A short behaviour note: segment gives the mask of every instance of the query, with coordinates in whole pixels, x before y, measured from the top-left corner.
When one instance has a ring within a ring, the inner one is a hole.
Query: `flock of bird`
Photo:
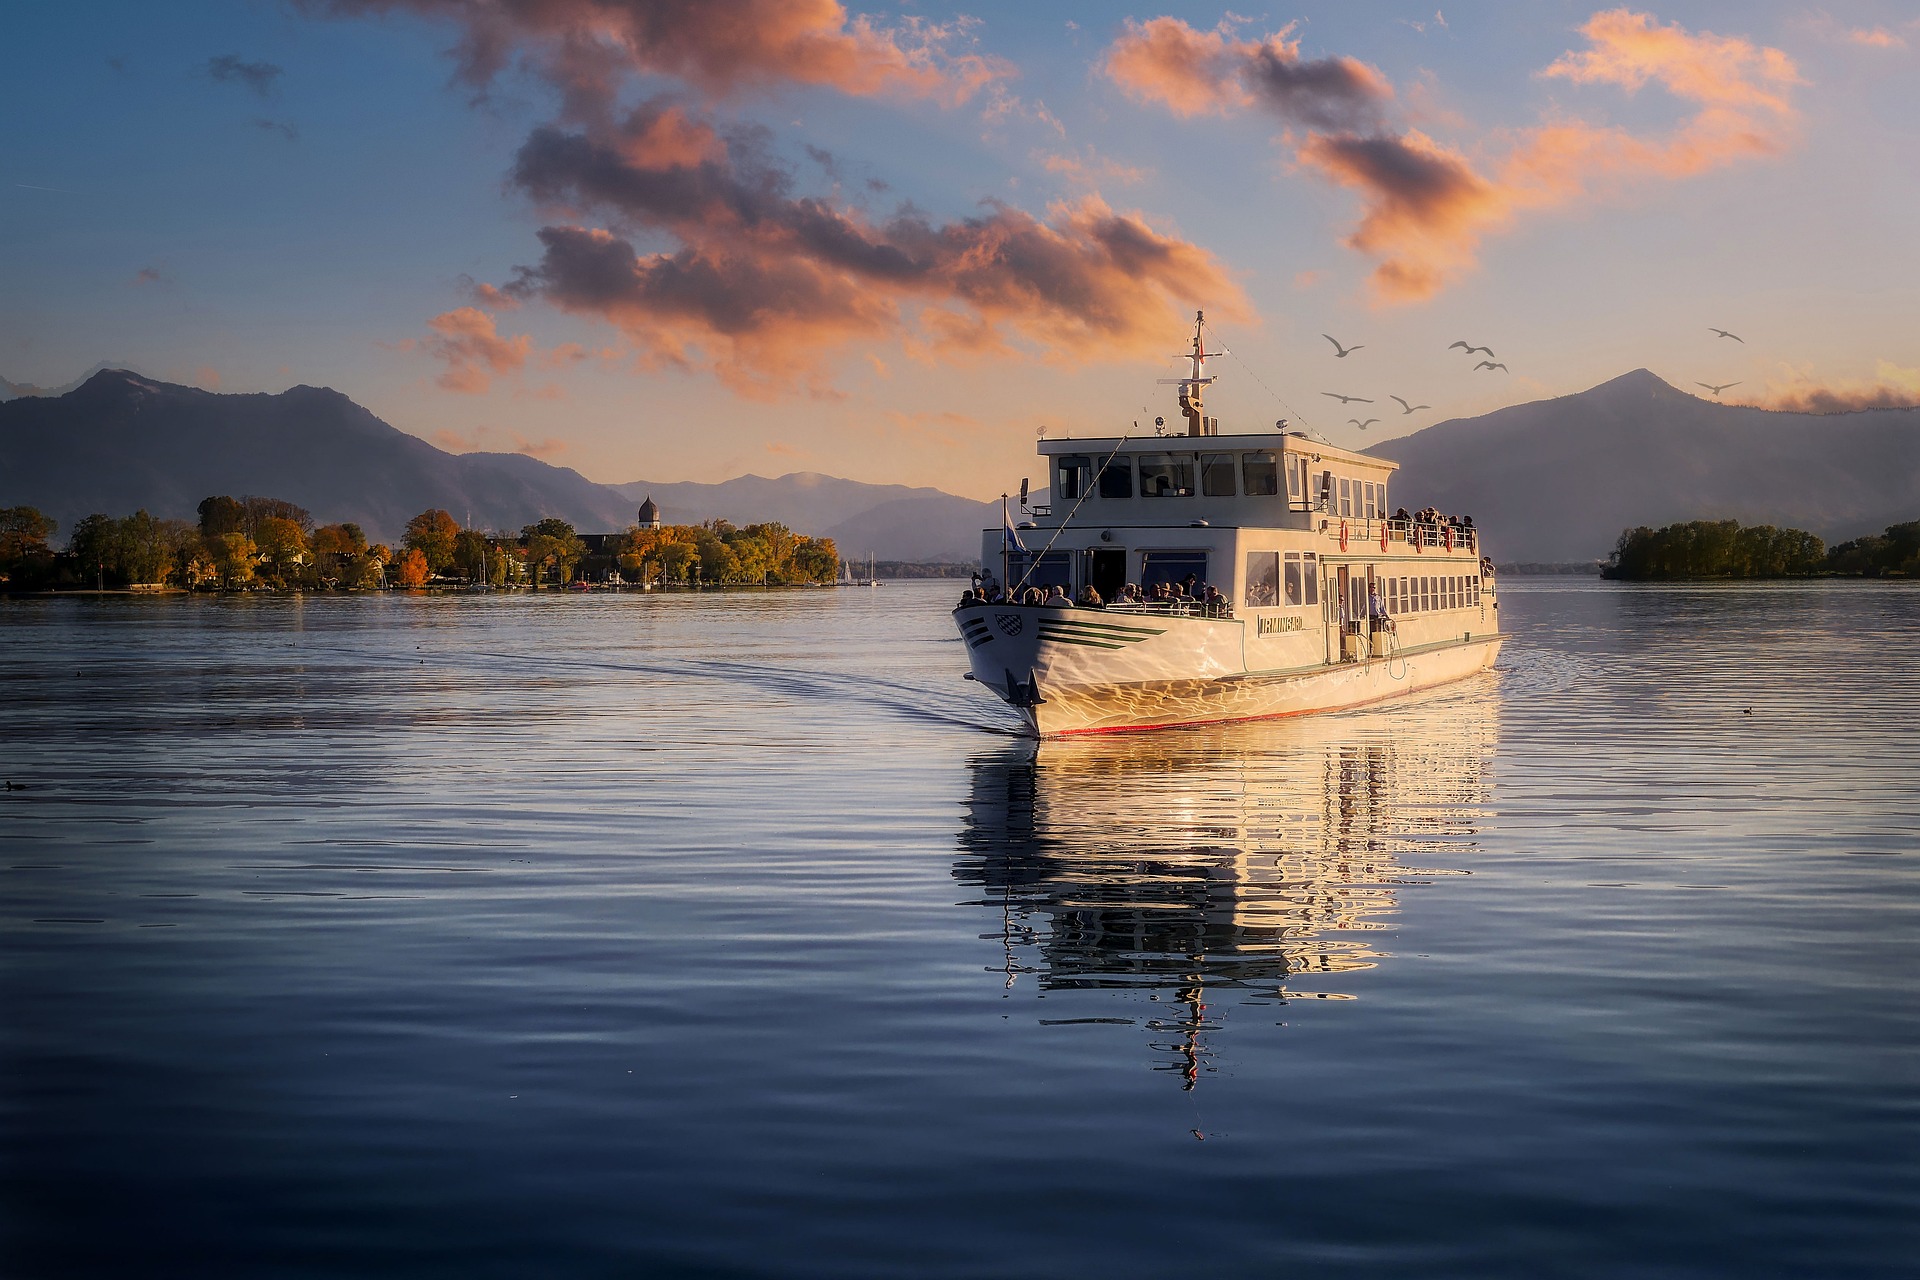
[[[1491,346],[1477,345],[1461,339],[1449,344],[1448,351],[1460,349],[1468,356],[1482,353],[1485,357],[1474,366],[1474,370],[1511,372],[1507,365],[1499,360]],[[1343,359],[1363,348],[1365,344],[1344,345],[1331,335],[1322,333],[1323,337],[1334,347],[1334,358]],[[1340,401],[1343,406],[1354,403],[1373,404],[1373,399],[1324,390],[1321,395]],[[1416,405],[1397,395],[1389,395],[1400,406],[1404,417],[1433,407],[1427,404]],[[1737,381],[1718,385],[1697,381],[1698,386],[1707,389],[1717,398],[1727,389],[1741,384]],[[1348,423],[1362,431],[1380,422],[1380,418],[1349,418]],[[1709,326],[1709,331],[1721,337],[1744,343],[1744,339],[1730,331]]]
[[[1482,369],[1510,372],[1507,365],[1497,361],[1491,347],[1472,344],[1462,340],[1451,343],[1448,349],[1463,349],[1466,354],[1484,353],[1487,358],[1475,366],[1476,371]],[[1344,346],[1330,334],[1321,335],[1335,347],[1335,358],[1345,358],[1353,352],[1362,349],[1365,344]],[[1390,398],[1400,405],[1404,416],[1433,408],[1428,404],[1413,404],[1405,398],[1390,394]],[[1352,403],[1374,404],[1372,399],[1328,391],[1320,394],[1338,400],[1344,405]],[[1382,420],[1377,418],[1366,419],[1350,418],[1347,423],[1363,431]]]

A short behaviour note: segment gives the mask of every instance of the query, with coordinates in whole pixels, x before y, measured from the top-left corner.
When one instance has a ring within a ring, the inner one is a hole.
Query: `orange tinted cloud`
[[[543,460],[558,456],[566,451],[569,447],[567,442],[557,438],[549,438],[538,441],[532,441],[516,435],[515,440],[514,452],[523,455]]]
[[[998,60],[965,51],[969,23],[941,25],[911,18],[891,27],[866,16],[853,16],[834,0],[492,0],[306,0],[310,5],[343,16],[409,12],[458,24],[463,36],[456,50],[462,80],[483,89],[520,54],[568,95],[574,113],[605,108],[626,78],[637,73],[670,75],[714,94],[781,81],[829,87],[854,96],[893,95],[959,102],[1011,70]]]
[[[1872,409],[1920,407],[1920,368],[1906,368],[1883,360],[1877,362],[1875,375],[1870,378],[1848,381],[1816,379],[1809,373],[1796,371],[1769,381],[1762,393],[1748,401],[1760,408],[1805,413],[1841,413]]]
[[[1294,123],[1315,128],[1352,129],[1370,126],[1394,91],[1380,72],[1350,57],[1302,60],[1290,25],[1260,41],[1236,39],[1236,23],[1231,19],[1206,32],[1172,17],[1160,17],[1144,23],[1129,20],[1123,33],[1110,48],[1101,68],[1135,100],[1157,102],[1179,116],[1226,114],[1260,104]]]
[[[418,341],[419,346],[448,367],[435,381],[442,388],[462,394],[480,394],[488,390],[493,376],[519,373],[532,350],[532,340],[528,335],[506,338],[497,334],[492,316],[476,307],[467,306],[442,313],[427,322],[432,334]]]
[[[1392,91],[1361,63],[1349,80],[1327,71],[1320,80],[1296,73],[1294,99],[1255,92],[1253,73],[1298,52],[1282,33],[1263,42],[1233,41],[1224,28],[1204,34],[1168,18],[1130,26],[1108,58],[1108,69],[1138,96],[1163,102],[1179,115],[1259,104],[1308,132],[1289,138],[1302,165],[1360,194],[1362,216],[1344,243],[1378,261],[1369,285],[1377,301],[1395,303],[1425,300],[1474,266],[1482,239],[1509,226],[1518,214],[1615,194],[1638,180],[1685,178],[1747,157],[1775,155],[1791,144],[1798,119],[1791,92],[1802,82],[1786,54],[1739,38],[1700,33],[1622,9],[1594,14],[1580,30],[1588,47],[1563,54],[1540,74],[1576,84],[1614,86],[1632,93],[1652,84],[1687,106],[1691,113],[1663,135],[1642,136],[1625,129],[1563,117],[1491,136],[1482,152],[1470,154],[1417,130],[1331,126],[1321,122],[1383,107]]]
[[[1848,30],[1846,37],[1850,42],[1874,48],[1906,48],[1906,42],[1904,37],[1882,28]]]
[[[836,348],[910,332],[945,352],[1121,358],[1159,350],[1177,305],[1205,304],[1231,319],[1248,314],[1238,287],[1206,252],[1092,196],[1051,206],[1044,219],[997,203],[968,218],[938,223],[907,204],[884,219],[819,197],[798,195],[795,176],[772,158],[759,131],[735,131],[724,137],[674,104],[656,101],[639,106],[618,127],[536,130],[518,154],[512,179],[537,202],[609,223],[542,228],[543,257],[506,288],[518,296],[540,296],[567,310],[611,320],[650,363],[710,368],[738,391],[763,396],[783,393],[815,379],[824,357]],[[700,137],[698,148],[638,146],[634,140],[659,137],[669,115],[673,137]],[[644,254],[633,246],[638,235],[670,236],[676,247]]]

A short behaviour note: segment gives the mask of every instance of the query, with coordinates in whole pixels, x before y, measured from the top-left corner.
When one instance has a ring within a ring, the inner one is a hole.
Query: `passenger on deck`
[[[1394,623],[1376,587],[1370,585],[1368,589],[1367,602],[1367,610],[1371,631],[1394,631]]]
[[[980,594],[971,588],[964,590],[956,609],[967,607],[984,602]]]
[[[1080,607],[1093,608],[1104,608],[1105,602],[1097,590],[1090,584],[1083,588],[1077,602]]]
[[[1039,606],[1045,601],[1045,594],[1038,586],[1027,588],[1020,598],[1020,604]]]
[[[1072,608],[1072,602],[1059,585],[1053,585],[1041,602],[1045,607]]]
[[[1226,618],[1231,616],[1231,607],[1228,601],[1216,587],[1210,584],[1205,589],[1203,601],[1203,611],[1207,617]]]

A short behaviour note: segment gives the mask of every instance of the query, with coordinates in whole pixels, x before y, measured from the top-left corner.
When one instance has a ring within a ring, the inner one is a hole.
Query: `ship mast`
[[[1221,351],[1205,352],[1203,343],[1204,311],[1196,311],[1195,329],[1191,351],[1183,354],[1191,360],[1191,375],[1186,379],[1159,379],[1162,385],[1179,385],[1178,401],[1180,409],[1188,424],[1187,435],[1194,436],[1213,434],[1204,413],[1203,387],[1215,379],[1203,375],[1204,360],[1225,353]]]

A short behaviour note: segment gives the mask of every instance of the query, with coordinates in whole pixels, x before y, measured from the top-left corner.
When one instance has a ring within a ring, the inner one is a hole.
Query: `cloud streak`
[[[1011,71],[1003,62],[965,50],[970,24],[907,19],[893,26],[850,13],[836,0],[508,0],[304,0],[306,7],[346,17],[405,12],[455,24],[462,33],[456,52],[460,79],[482,92],[523,52],[535,70],[568,97],[570,119],[604,112],[626,77],[639,73],[671,76],[711,94],[729,94],[775,82],[823,86],[854,96],[895,96],[958,103]]]
[[[210,58],[205,67],[205,75],[218,82],[237,84],[264,99],[270,96],[277,80],[284,72],[284,68],[266,61],[246,61],[236,54],[223,54]]]
[[[939,223],[907,204],[884,218],[797,191],[793,172],[773,157],[764,130],[726,130],[675,102],[655,98],[608,131],[536,129],[517,155],[511,180],[540,204],[609,225],[550,225],[539,232],[544,255],[504,289],[616,323],[650,362],[710,368],[738,392],[767,397],[806,383],[829,350],[908,331],[922,348],[947,355],[1126,356],[1159,349],[1173,304],[1207,303],[1233,319],[1248,311],[1239,288],[1207,253],[1091,195],[1052,206],[1044,219],[995,203],[973,217]],[[651,253],[635,246],[642,237],[666,237],[671,246]]]
[[[436,379],[436,385],[459,394],[479,395],[489,391],[494,377],[519,374],[533,351],[531,336],[503,337],[497,333],[493,317],[476,307],[465,306],[436,315],[427,323],[431,332],[426,338],[405,340],[395,345],[401,350],[421,349],[447,367]]]
[[[1360,218],[1344,243],[1378,262],[1369,284],[1376,301],[1402,303],[1428,299],[1475,266],[1482,240],[1509,227],[1522,214],[1616,195],[1638,182],[1687,178],[1747,158],[1777,155],[1791,145],[1799,119],[1791,94],[1802,81],[1786,54],[1739,38],[1694,32],[1622,8],[1594,14],[1580,29],[1587,47],[1566,52],[1539,75],[1578,86],[1607,86],[1634,94],[1652,84],[1689,112],[1667,132],[1650,136],[1570,117],[1550,117],[1529,128],[1493,133],[1480,153],[1472,155],[1416,129],[1390,126],[1391,87],[1371,69],[1341,58],[1302,63],[1286,31],[1260,42],[1234,40],[1226,27],[1200,33],[1170,17],[1128,26],[1104,66],[1131,95],[1184,115],[1262,107],[1291,126],[1286,139],[1303,168],[1360,196]]]
[[[1920,368],[1904,368],[1890,361],[1878,361],[1873,378],[1839,383],[1817,380],[1807,374],[1797,372],[1769,381],[1764,391],[1749,402],[1756,407],[1780,411],[1821,414],[1842,413],[1876,409],[1920,407]]]

